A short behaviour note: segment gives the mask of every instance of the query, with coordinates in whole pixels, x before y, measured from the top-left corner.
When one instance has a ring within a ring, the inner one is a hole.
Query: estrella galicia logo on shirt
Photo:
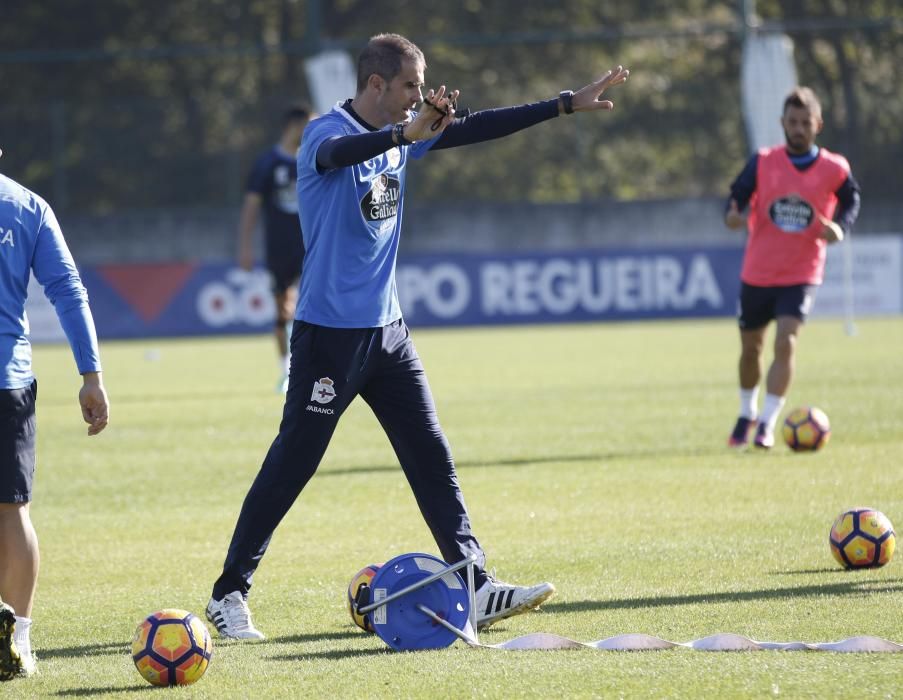
[[[382,221],[393,218],[397,215],[400,193],[400,180],[387,174],[380,174],[370,180],[371,188],[361,200],[361,210],[365,219],[369,221]]]
[[[797,233],[806,229],[812,222],[814,218],[814,210],[810,204],[797,195],[793,194],[773,201],[769,209],[769,216],[774,224],[784,232]]]

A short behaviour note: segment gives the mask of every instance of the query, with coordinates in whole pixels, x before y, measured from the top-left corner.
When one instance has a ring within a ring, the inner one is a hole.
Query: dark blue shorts
[[[298,235],[298,241],[280,241],[268,240],[266,248],[266,266],[271,275],[272,281],[272,289],[275,294],[280,294],[296,284],[300,277],[304,256],[304,250]]]
[[[755,330],[763,327],[779,316],[793,316],[804,322],[812,308],[818,286],[805,284],[779,287],[762,287],[741,283],[738,305],[738,323],[741,330]]]
[[[0,389],[0,503],[26,503],[31,501],[33,481],[35,469],[35,403],[37,391],[37,384],[34,380],[30,387],[19,389]]]

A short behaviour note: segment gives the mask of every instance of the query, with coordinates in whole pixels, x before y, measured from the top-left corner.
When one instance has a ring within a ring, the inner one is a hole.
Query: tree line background
[[[492,143],[446,151],[413,167],[409,183],[419,202],[473,200],[555,202],[662,199],[722,195],[749,155],[740,105],[740,52],[751,0],[613,0],[560,0],[554,3],[513,0],[470,0],[441,4],[397,0],[183,0],[148,2],[140,0],[47,1],[6,4],[0,24],[0,170],[49,198],[59,211],[96,215],[125,210],[239,206],[246,173],[255,155],[275,140],[282,111],[291,101],[310,98],[302,61],[320,48],[346,48],[354,57],[370,35],[384,31],[402,32],[426,51],[428,87],[443,83],[462,90],[460,104],[474,110],[551,98],[564,88],[576,89],[619,62],[632,69],[629,83],[612,94],[617,106],[611,115],[582,115]],[[819,143],[848,155],[867,201],[899,199],[903,156],[903,94],[896,76],[903,61],[903,4],[895,0],[758,0],[754,18],[762,27],[780,28],[792,37],[800,82],[812,86],[824,100],[826,126]]]

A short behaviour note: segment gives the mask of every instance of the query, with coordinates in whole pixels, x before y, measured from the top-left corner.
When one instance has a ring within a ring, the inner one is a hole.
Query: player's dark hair
[[[810,88],[802,86],[797,86],[786,96],[784,103],[783,110],[785,113],[789,106],[808,109],[812,115],[820,119],[822,112],[821,104],[814,91]]]
[[[309,107],[303,103],[295,103],[290,106],[283,115],[283,127],[288,126],[291,122],[302,121],[306,122],[310,119],[311,111]]]
[[[370,76],[376,73],[388,82],[397,76],[401,71],[403,60],[412,60],[417,62],[425,68],[426,64],[423,53],[413,42],[398,34],[385,33],[373,36],[359,55],[357,69],[357,92],[360,93],[365,89]]]

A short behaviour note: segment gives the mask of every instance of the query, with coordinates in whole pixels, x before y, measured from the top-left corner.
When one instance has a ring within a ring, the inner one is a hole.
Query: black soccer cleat
[[[756,425],[756,420],[743,417],[739,417],[731,434],[728,440],[728,446],[732,448],[742,448],[747,446],[751,430]]]
[[[0,681],[6,681],[11,680],[23,673],[22,660],[13,638],[15,627],[15,614],[13,608],[4,603],[0,603]]]

